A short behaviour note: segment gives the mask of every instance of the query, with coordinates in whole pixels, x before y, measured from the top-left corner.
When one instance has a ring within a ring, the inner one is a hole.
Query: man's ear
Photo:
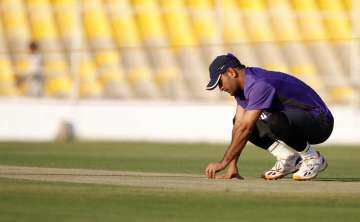
[[[233,78],[237,78],[238,74],[236,70],[234,68],[230,67],[229,67],[227,71],[228,71],[228,75]]]

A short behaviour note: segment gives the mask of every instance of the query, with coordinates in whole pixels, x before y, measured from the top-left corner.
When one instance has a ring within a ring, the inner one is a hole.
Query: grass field
[[[64,143],[0,143],[0,208],[0,221],[208,221],[358,221],[360,214],[360,148],[353,146],[335,146],[319,147],[320,151],[327,157],[330,167],[314,181],[302,182],[295,182],[288,178],[278,181],[265,181],[258,178],[262,171],[272,166],[274,160],[268,153],[250,146],[243,152],[239,165],[241,174],[245,177],[245,181],[208,181],[202,174],[207,163],[215,161],[222,157],[225,145],[193,144],[118,143]],[[17,166],[23,171],[14,171],[10,166]],[[41,167],[46,173],[33,168],[24,167]],[[56,172],[47,168],[59,168]],[[86,169],[86,171],[76,171],[72,169]]]

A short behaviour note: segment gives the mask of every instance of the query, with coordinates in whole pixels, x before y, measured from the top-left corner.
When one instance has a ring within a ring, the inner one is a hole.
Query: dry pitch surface
[[[98,184],[104,184],[137,187],[151,187],[169,189],[188,190],[211,191],[234,192],[272,193],[284,192],[289,193],[328,193],[351,194],[360,193],[360,183],[357,181],[335,181],[328,179],[300,182],[287,178],[275,181],[266,181],[260,178],[246,178],[242,180],[235,179],[231,180],[208,180],[205,176],[199,175],[183,174],[147,173],[137,172],[76,169],[49,168],[31,167],[25,167],[0,165],[0,177],[7,178],[24,179],[42,181],[77,183]]]

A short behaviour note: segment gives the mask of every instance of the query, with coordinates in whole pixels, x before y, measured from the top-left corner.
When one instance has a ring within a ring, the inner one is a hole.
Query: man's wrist
[[[219,166],[220,165],[222,169],[227,168],[225,167],[229,164],[225,162],[227,161],[223,160],[219,162]]]

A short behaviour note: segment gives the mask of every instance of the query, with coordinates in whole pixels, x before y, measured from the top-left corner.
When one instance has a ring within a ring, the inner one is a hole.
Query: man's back
[[[316,92],[309,86],[300,80],[290,75],[284,73],[265,70],[260,68],[248,67],[245,70],[245,82],[243,95],[239,94],[235,96],[236,99],[239,105],[248,110],[257,109],[262,109],[270,112],[294,109],[306,110],[317,116],[321,114],[330,115],[331,114],[324,102]]]

